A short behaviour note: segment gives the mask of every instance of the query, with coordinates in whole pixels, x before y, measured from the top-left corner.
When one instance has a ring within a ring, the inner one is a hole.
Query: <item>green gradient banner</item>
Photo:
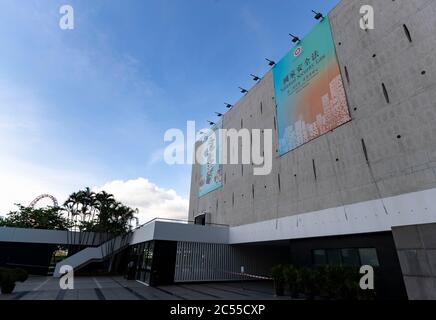
[[[329,18],[324,18],[306,37],[273,68],[274,89],[277,106],[276,110],[279,150],[280,156],[351,120],[344,88],[336,53]]]
[[[199,197],[201,197],[221,187],[222,187],[222,166],[223,165],[219,164],[220,160],[220,150],[219,131],[222,127],[222,122],[214,126],[211,131],[207,133],[203,139],[203,142],[200,148],[202,148],[200,170]]]

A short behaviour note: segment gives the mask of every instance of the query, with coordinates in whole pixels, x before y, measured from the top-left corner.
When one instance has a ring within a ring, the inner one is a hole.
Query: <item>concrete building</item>
[[[431,245],[434,241],[425,237],[409,253],[405,248],[411,247],[397,239],[414,237],[415,227],[396,229],[401,226],[426,224],[436,222],[436,147],[436,59],[434,55],[436,40],[433,34],[436,24],[436,2],[429,0],[406,1],[344,0],[329,14],[337,56],[347,97],[351,121],[281,156],[278,152],[276,105],[272,70],[268,72],[259,83],[228,112],[223,116],[223,128],[273,129],[273,170],[269,176],[254,176],[252,165],[223,165],[223,187],[202,197],[198,197],[199,191],[200,165],[194,165],[192,173],[189,219],[193,219],[200,214],[207,213],[211,222],[231,226],[230,243],[235,244],[262,242],[287,241],[294,260],[306,264],[313,262],[315,250],[356,247],[370,247],[377,251],[381,269],[387,274],[400,274],[396,280],[391,277],[392,283],[401,277],[400,261],[409,298],[429,296],[435,297],[436,289],[434,275],[435,262]],[[363,31],[359,25],[359,10],[364,4],[373,6],[375,14],[375,29]],[[425,265],[425,278],[419,277],[404,265],[412,257],[417,258],[412,264]],[[394,239],[403,243],[397,248]],[[396,291],[401,291],[402,284],[398,284]]]
[[[361,265],[369,264],[375,267],[377,294],[383,299],[436,299],[436,111],[436,39],[433,33],[436,27],[436,2],[431,0],[343,0],[328,16],[342,80],[331,82],[330,93],[319,98],[325,114],[337,113],[352,120],[338,122],[339,126],[329,127],[333,120],[318,114],[310,124],[299,118],[294,125],[288,127],[283,140],[284,145],[294,142],[301,145],[283,154],[279,150],[277,107],[273,71],[268,72],[221,120],[224,129],[271,129],[273,133],[273,149],[272,172],[265,176],[254,176],[254,165],[246,164],[223,165],[216,173],[211,166],[208,173],[219,177],[222,186],[206,193],[201,192],[204,183],[202,165],[193,165],[189,213],[190,224],[156,220],[142,226],[124,239],[115,239],[114,247],[124,264],[134,260],[134,278],[153,285],[171,282],[244,280],[268,277],[272,266],[279,263],[290,263],[301,266],[330,264]],[[91,262],[104,260],[109,254],[102,249],[107,243],[91,246],[56,265],[55,276],[60,276],[60,266],[68,264],[77,269]],[[364,31],[359,26],[361,5],[372,5],[375,13],[375,29]],[[349,114],[343,114],[344,97],[339,93],[345,90]]]

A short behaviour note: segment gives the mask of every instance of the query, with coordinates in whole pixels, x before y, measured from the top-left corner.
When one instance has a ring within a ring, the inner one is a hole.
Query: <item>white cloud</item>
[[[114,195],[117,200],[131,207],[139,209],[139,219],[141,224],[156,218],[187,219],[188,213],[188,200],[181,197],[173,190],[160,188],[155,184],[144,178],[137,178],[139,179],[124,181],[118,180],[107,183],[100,187],[93,188],[93,190],[98,192],[103,190]]]

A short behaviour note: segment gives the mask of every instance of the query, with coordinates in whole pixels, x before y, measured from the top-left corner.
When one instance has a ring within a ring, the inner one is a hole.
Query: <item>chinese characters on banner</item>
[[[200,170],[199,195],[201,197],[221,187],[222,187],[222,165],[218,162],[220,162],[220,150],[219,131],[222,127],[222,121],[220,123],[214,126],[210,132],[203,138],[202,147]]]
[[[334,45],[329,19],[326,18],[317,25],[313,31],[309,34],[273,68],[274,87],[277,106],[276,111],[277,115],[279,151],[280,156],[351,120],[344,88]]]

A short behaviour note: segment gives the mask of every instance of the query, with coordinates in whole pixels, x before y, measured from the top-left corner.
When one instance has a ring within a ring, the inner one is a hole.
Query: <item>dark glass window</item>
[[[379,263],[376,248],[343,248],[341,249],[317,249],[312,251],[313,261],[314,265],[323,266],[321,265],[341,266],[339,265],[350,266],[354,266],[358,267],[364,265],[370,265],[374,267],[378,267]]]
[[[327,263],[327,258],[326,251],[324,250],[314,250],[313,252],[313,256],[314,264],[319,266],[326,265]]]
[[[136,245],[132,247],[132,258],[135,263],[136,275],[136,279],[144,282],[149,283],[152,266],[154,244],[153,240],[149,242],[141,243]]]
[[[341,251],[338,249],[329,249],[328,251],[327,249],[328,264],[331,265],[340,265],[342,264],[341,257]]]
[[[360,266],[359,250],[352,248],[350,249],[342,249],[341,251],[342,259],[342,263],[346,266]]]
[[[362,266],[363,265],[369,265],[374,267],[378,267],[379,265],[379,263],[376,249],[374,248],[361,248],[360,250],[359,248],[359,253]]]

